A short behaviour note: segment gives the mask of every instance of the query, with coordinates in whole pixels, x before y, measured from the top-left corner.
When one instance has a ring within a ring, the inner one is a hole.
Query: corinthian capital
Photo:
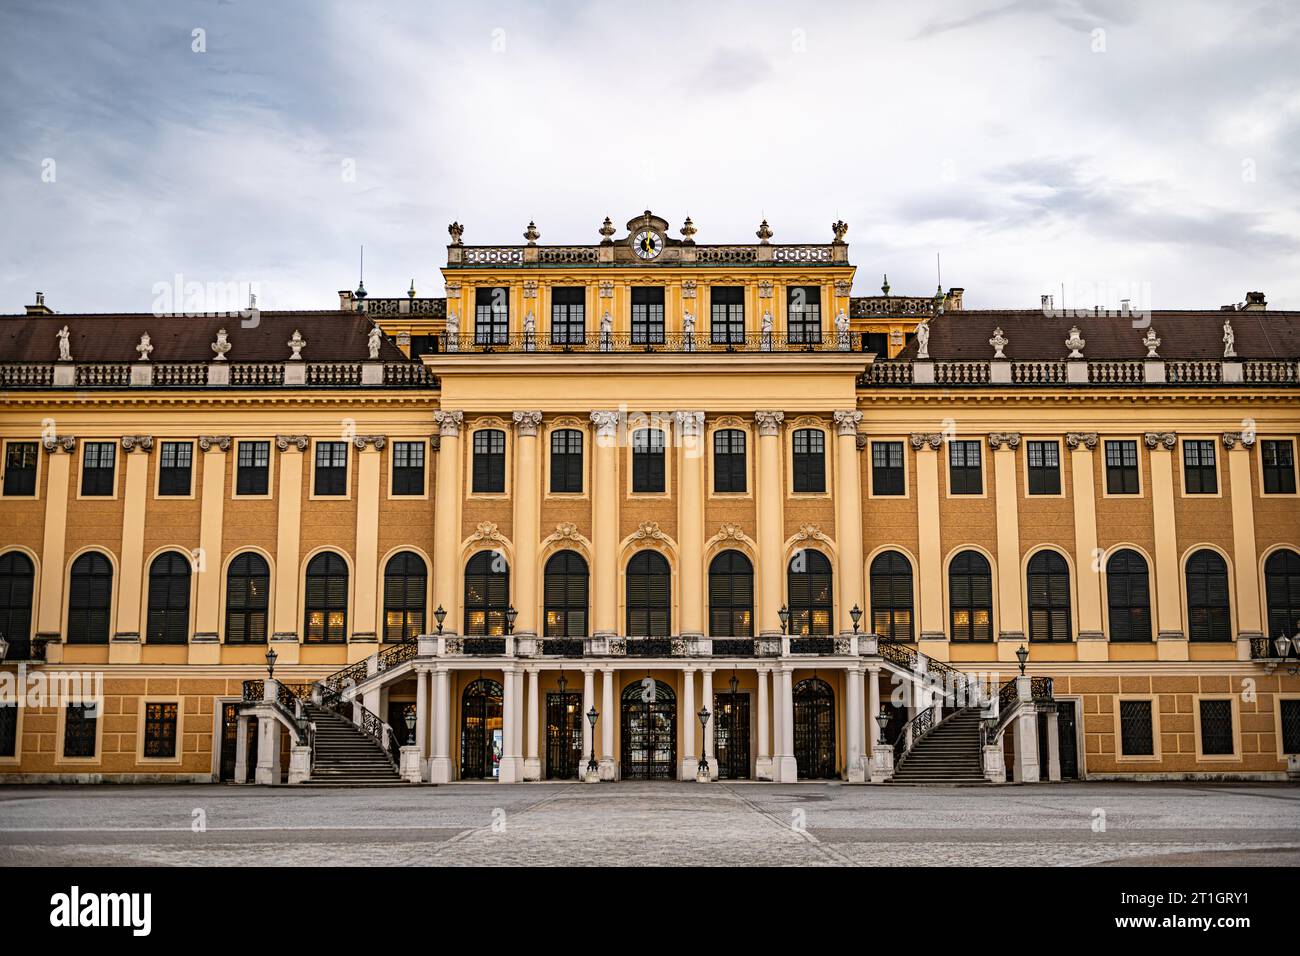
[[[705,415],[704,411],[676,411],[674,415],[679,434],[684,438],[697,437],[702,434]]]
[[[598,437],[608,438],[614,434],[618,426],[620,412],[613,410],[599,410],[590,412],[590,419],[596,427]]]
[[[434,413],[435,422],[440,426],[440,434],[445,437],[458,437],[463,421],[463,411],[457,411],[439,410]]]
[[[854,410],[835,410],[833,414],[833,419],[838,435],[843,436],[856,435],[858,423],[862,420],[863,416],[861,412]]]
[[[512,417],[521,437],[536,437],[543,415],[541,411],[529,411],[514,411]]]
[[[761,410],[754,413],[755,421],[758,427],[759,436],[776,436],[784,419],[784,411],[774,410]]]

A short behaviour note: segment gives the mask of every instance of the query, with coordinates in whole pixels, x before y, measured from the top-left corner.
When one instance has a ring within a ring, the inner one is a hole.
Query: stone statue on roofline
[[[1000,326],[997,326],[988,343],[994,348],[995,352],[993,358],[996,360],[1004,360],[1007,358],[1004,351],[1010,340],[1005,336]]]
[[[837,339],[837,346],[840,351],[848,351],[850,346],[849,327],[850,323],[845,310],[841,308],[838,313],[835,319],[835,324]]]
[[[916,334],[918,346],[917,355],[917,359],[926,360],[930,359],[928,348],[930,333],[929,325],[928,321],[923,321],[916,327]]]
[[[381,346],[382,334],[378,326],[372,326],[368,336],[368,351],[370,360],[375,360],[379,359]]]
[[[212,343],[210,347],[214,354],[214,361],[219,362],[227,361],[226,356],[232,347],[228,340],[228,331],[224,328],[220,328],[216,334],[216,340]]]
[[[1146,359],[1159,359],[1158,349],[1162,343],[1154,328],[1149,327],[1141,343],[1147,350]]]
[[[68,326],[64,325],[57,334],[59,351],[59,361],[64,362],[72,362],[72,357],[70,347],[70,334]]]
[[[1085,358],[1081,351],[1085,345],[1085,341],[1081,336],[1081,331],[1076,325],[1070,329],[1069,336],[1065,342],[1065,346],[1071,350],[1067,358],[1076,360]]]
[[[295,329],[291,338],[286,344],[292,351],[290,361],[302,361],[301,352],[308,342],[302,336],[300,330]]]
[[[147,363],[150,359],[150,355],[154,348],[151,343],[151,339],[148,333],[146,332],[141,335],[139,343],[136,347],[139,357],[139,361]]]
[[[1225,320],[1223,327],[1224,358],[1236,358],[1235,345],[1235,333],[1232,327],[1230,320]]]

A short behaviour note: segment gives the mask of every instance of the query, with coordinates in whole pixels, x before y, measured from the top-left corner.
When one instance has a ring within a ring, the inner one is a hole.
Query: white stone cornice
[[[209,451],[215,449],[224,452],[228,451],[231,445],[232,439],[230,435],[200,435],[198,438],[198,444],[201,451]]]
[[[543,417],[543,412],[534,410],[527,411],[513,411],[512,418],[521,437],[536,437]]]
[[[1099,436],[1097,432],[1068,432],[1065,437],[1067,447],[1074,449],[1082,447],[1089,451],[1095,449],[1099,441]]]
[[[987,440],[991,449],[997,450],[1005,446],[1012,450],[1017,449],[1021,442],[1021,434],[1014,432],[997,432],[989,434]]]
[[[1177,433],[1170,431],[1168,432],[1147,432],[1143,434],[1144,443],[1148,449],[1155,449],[1162,446],[1165,450],[1173,450],[1177,443]]]
[[[758,427],[759,436],[774,436],[779,434],[780,427],[784,420],[784,412],[777,410],[759,410],[754,413],[755,421]]]
[[[851,410],[835,410],[832,415],[838,436],[848,436],[857,434],[857,427],[863,417],[861,411]]]
[[[439,410],[434,412],[434,420],[439,426],[441,435],[447,437],[458,437],[463,423],[463,412],[458,410]]]
[[[276,446],[282,452],[286,452],[292,447],[301,452],[306,450],[310,442],[309,436],[303,435],[276,435]]]
[[[152,435],[127,435],[121,437],[121,446],[128,453],[137,449],[147,454],[153,450],[154,439]]]

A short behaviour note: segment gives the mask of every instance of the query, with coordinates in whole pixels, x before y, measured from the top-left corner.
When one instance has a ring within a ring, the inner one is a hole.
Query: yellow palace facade
[[[38,302],[0,321],[0,651],[0,778],[15,781],[196,781],[312,785],[648,779],[992,783],[1111,778],[1288,778],[1300,768],[1300,503],[1295,462],[1300,422],[1300,315],[1270,310],[1257,292],[1241,307],[1150,315],[966,310],[961,289],[921,296],[855,296],[845,223],[823,244],[778,244],[765,221],[751,243],[709,246],[647,211],[619,231],[607,217],[594,245],[546,246],[531,222],[521,245],[471,246],[452,223],[441,299],[340,292],[337,310],[206,315],[63,315]]]

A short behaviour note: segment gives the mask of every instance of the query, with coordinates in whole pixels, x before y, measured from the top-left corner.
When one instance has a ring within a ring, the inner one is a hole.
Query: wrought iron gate
[[[222,710],[222,728],[220,781],[234,781],[235,775],[239,706],[233,703],[225,703]],[[248,775],[251,781],[257,762],[258,728],[256,719],[250,719],[249,724],[247,759]]]
[[[810,678],[799,682],[793,689],[794,731],[794,753],[798,767],[798,778],[827,779],[835,777],[835,736],[833,692],[828,684],[817,678]]]
[[[500,753],[498,743],[503,728],[502,715],[503,690],[501,684],[493,680],[479,678],[466,687],[462,699],[461,779],[489,779],[498,777]]]
[[[672,780],[676,777],[677,705],[675,694],[669,685],[656,681],[646,683],[639,681],[628,686],[622,694],[621,735],[621,776],[625,779],[647,779]]]
[[[582,695],[574,692],[556,693],[547,693],[546,718],[546,779],[577,779],[582,765],[583,726]]]
[[[714,728],[716,757],[719,777],[725,779],[748,779],[750,775],[750,718],[749,693],[715,693],[714,708],[717,723]]]

